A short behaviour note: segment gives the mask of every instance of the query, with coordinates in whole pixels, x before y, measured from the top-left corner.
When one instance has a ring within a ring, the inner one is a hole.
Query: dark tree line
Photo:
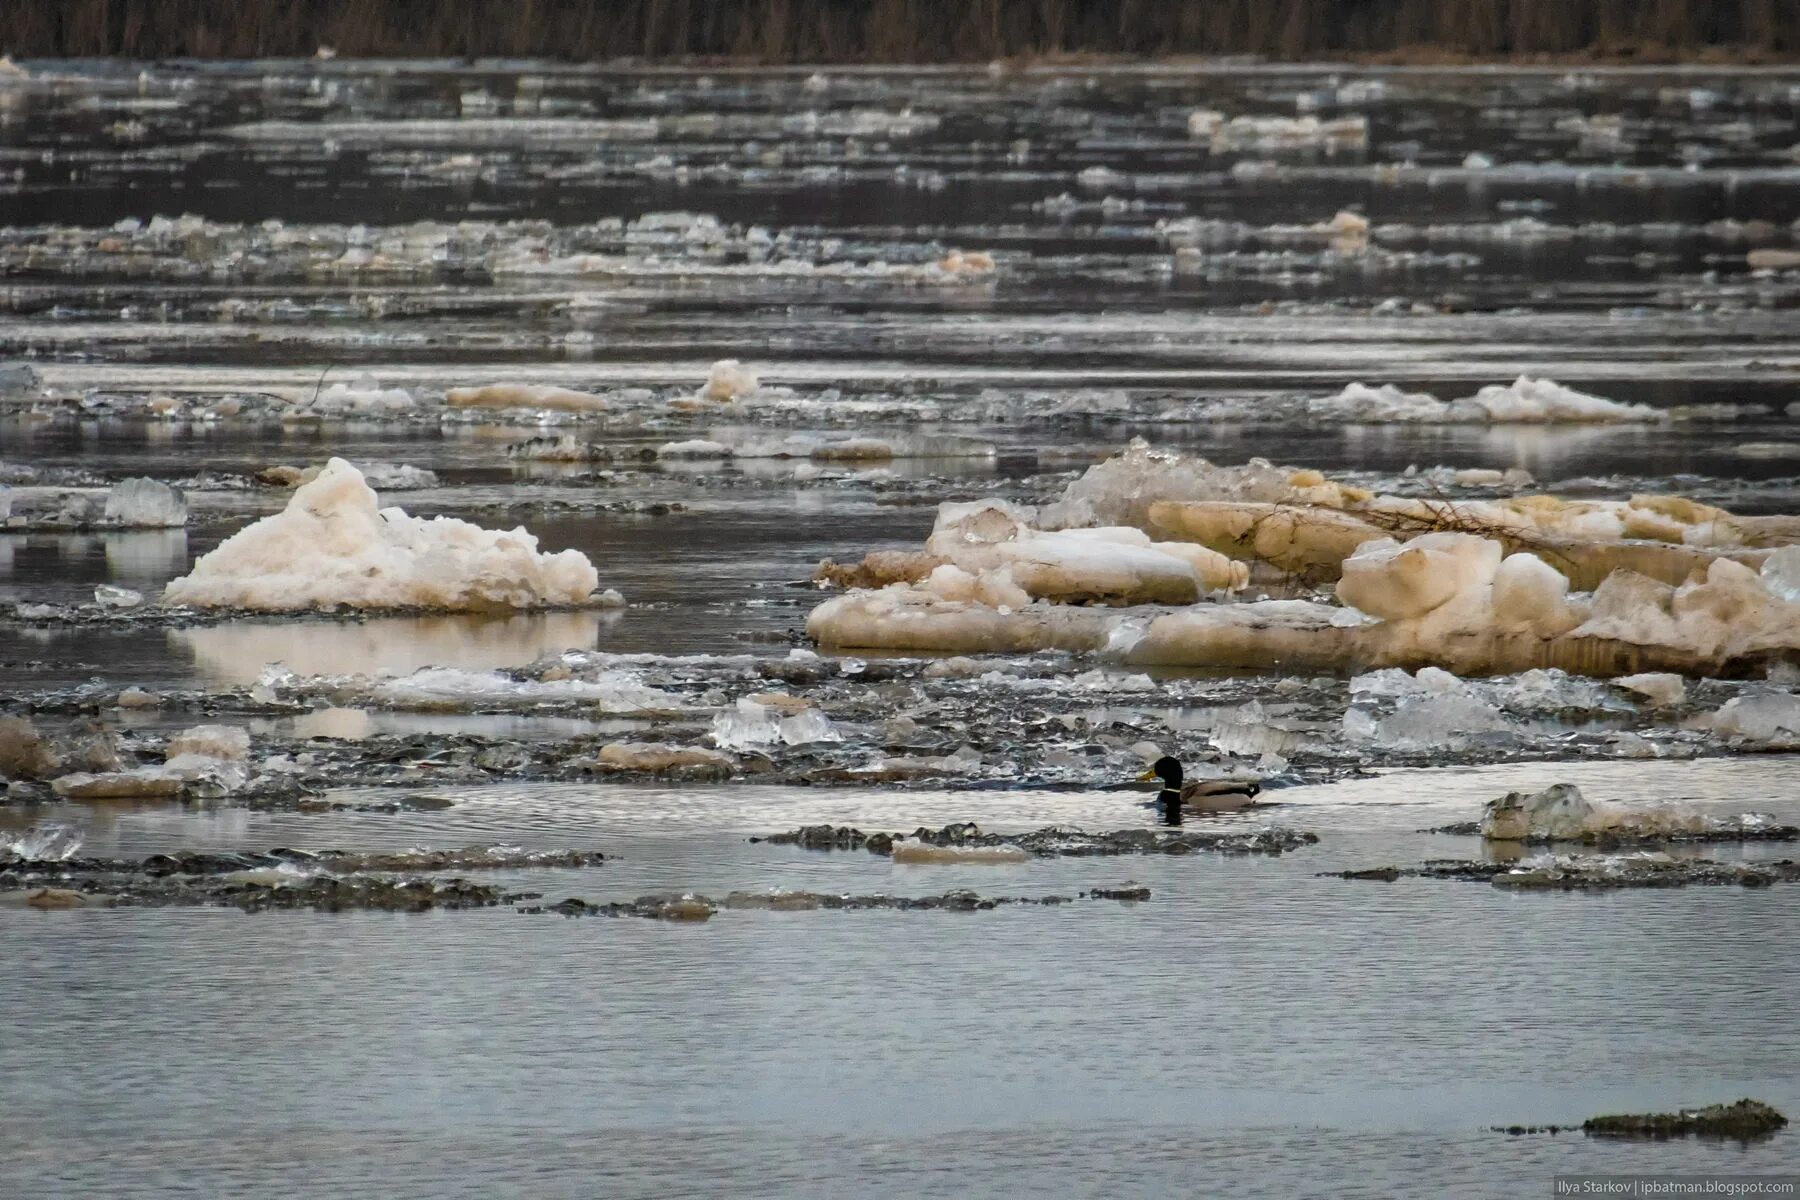
[[[1800,0],[0,0],[0,50],[16,56],[240,57],[308,55],[324,44],[346,55],[612,57],[676,58],[725,56],[766,61],[970,61],[1065,54],[1130,55],[1244,53],[1290,58],[1336,53],[1378,54],[1399,51],[1484,56],[1556,54],[1663,57],[1705,51],[1787,57],[1800,51]]]

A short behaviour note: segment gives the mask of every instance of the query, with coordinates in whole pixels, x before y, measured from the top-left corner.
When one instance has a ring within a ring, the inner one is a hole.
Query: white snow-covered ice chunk
[[[757,375],[733,358],[715,362],[710,369],[708,376],[700,391],[700,398],[726,404],[754,394],[761,387]]]
[[[379,702],[402,708],[449,709],[571,703],[591,706],[600,713],[609,715],[666,714],[682,709],[682,698],[645,684],[636,672],[623,669],[601,670],[595,679],[518,680],[498,671],[474,671],[451,668],[427,668],[396,679],[382,681],[367,688],[369,697]]]
[[[1641,404],[1624,404],[1575,390],[1549,380],[1520,375],[1511,385],[1490,385],[1482,388],[1473,397],[1452,402],[1452,412],[1479,412],[1481,419],[1491,423],[1658,423],[1667,419],[1664,414]]]
[[[372,378],[364,376],[349,384],[335,383],[318,391],[297,407],[295,413],[322,416],[375,416],[394,415],[414,411],[419,406],[416,398],[404,388],[383,388]]]
[[[573,412],[592,412],[605,410],[608,406],[608,400],[603,396],[556,386],[515,384],[490,384],[474,387],[451,388],[446,394],[446,401],[452,408],[531,409]]]
[[[1800,697],[1787,692],[1762,692],[1733,698],[1715,712],[1698,719],[1695,723],[1719,735],[1757,743],[1785,744],[1800,743]]]
[[[166,748],[167,757],[172,759],[178,756],[187,755],[230,761],[240,761],[247,758],[250,748],[250,738],[247,730],[241,727],[212,724],[192,727],[171,737]]]
[[[130,478],[116,484],[106,493],[104,517],[107,524],[131,528],[170,528],[186,525],[189,507],[183,492],[169,485],[149,478]]]
[[[1679,705],[1686,697],[1686,681],[1680,676],[1672,673],[1652,672],[1620,677],[1610,681],[1615,685],[1647,698],[1654,705],[1664,707]]]
[[[1520,375],[1512,384],[1483,386],[1474,396],[1445,403],[1426,393],[1408,393],[1391,384],[1373,388],[1360,383],[1350,383],[1338,395],[1310,400],[1306,409],[1311,416],[1353,423],[1411,424],[1561,424],[1658,423],[1668,420],[1667,415],[1644,405],[1622,403],[1583,393],[1549,380]]]
[[[287,611],[344,606],[363,609],[414,608],[494,610],[584,603],[599,583],[593,564],[581,552],[539,553],[536,538],[521,528],[499,533],[453,518],[418,519],[397,508],[380,509],[376,495],[353,464],[333,457],[318,477],[296,489],[284,511],[253,523],[198,560],[190,573],[166,586],[163,604]]]
[[[1364,613],[1388,620],[1417,618],[1440,608],[1454,598],[1486,588],[1493,580],[1503,557],[1499,543],[1467,534],[1439,532],[1423,535],[1403,544],[1386,538],[1364,543],[1344,562],[1336,593],[1344,603]]]
[[[1351,382],[1334,396],[1314,399],[1307,403],[1308,415],[1353,423],[1389,424],[1396,423],[1442,423],[1448,420],[1448,405],[1428,393],[1407,393],[1391,383],[1372,388],[1360,382]]]
[[[1756,571],[1736,561],[1719,557],[1678,588],[1625,569],[1613,570],[1593,593],[1589,616],[1570,636],[1609,639],[1633,645],[1667,647],[1704,659],[1750,652],[1800,648],[1800,608],[1771,594]]]
[[[1764,560],[1760,572],[1761,583],[1771,594],[1789,603],[1800,604],[1800,545],[1789,545],[1777,549]]]
[[[1238,467],[1219,467],[1200,459],[1157,451],[1136,439],[1123,452],[1093,466],[1065,488],[1058,500],[1021,519],[1047,530],[1103,525],[1149,526],[1148,510],[1154,503],[1169,501],[1231,501],[1276,502],[1295,499],[1292,474],[1258,458]]]
[[[1533,554],[1516,553],[1505,557],[1493,575],[1491,598],[1494,627],[1501,633],[1534,633],[1547,638],[1568,632],[1581,622],[1581,614],[1568,602],[1569,580],[1565,575]]]

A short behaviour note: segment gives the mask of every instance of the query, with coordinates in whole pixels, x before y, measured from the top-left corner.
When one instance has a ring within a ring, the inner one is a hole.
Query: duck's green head
[[[1164,756],[1158,760],[1139,777],[1139,781],[1161,780],[1165,789],[1180,789],[1183,779],[1183,772],[1180,762],[1172,756]]]

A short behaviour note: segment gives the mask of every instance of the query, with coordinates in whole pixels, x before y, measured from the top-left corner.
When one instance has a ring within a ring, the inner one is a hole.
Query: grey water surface
[[[0,623],[0,700],[20,704],[87,686],[243,690],[274,661],[306,675],[520,667],[567,649],[782,657],[799,635],[817,561],[918,545],[940,500],[1048,494],[1134,437],[1229,464],[1255,456],[1400,488],[1411,466],[1520,468],[1571,496],[1676,491],[1749,513],[1794,511],[1800,458],[1739,448],[1795,442],[1796,274],[1751,268],[1749,250],[1795,246],[1795,70],[1368,70],[1253,66],[916,72],[606,69],[535,63],[284,63],[36,64],[0,85],[0,355],[82,402],[55,415],[0,411],[0,467],[107,482],[144,473],[188,488],[189,526],[162,532],[0,532],[0,602],[71,604],[109,581],[154,595],[198,556],[287,497],[246,482],[261,467],[341,456],[430,468],[437,484],[383,502],[533,531],[547,548],[586,551],[627,609],[496,618],[250,619],[187,627]],[[0,907],[0,1196],[1541,1196],[1556,1172],[1792,1172],[1800,1133],[1755,1144],[1505,1136],[1488,1128],[1755,1097],[1800,1113],[1794,950],[1800,914],[1791,886],[1520,894],[1470,882],[1328,880],[1320,872],[1482,855],[1473,839],[1424,834],[1504,792],[1572,780],[1593,796],[1800,817],[1800,763],[1786,755],[1391,771],[1270,793],[1279,804],[1219,824],[1315,830],[1321,842],[1277,857],[1204,854],[930,866],[748,842],[799,825],[1133,828],[1153,821],[1132,791],[533,783],[446,787],[444,812],[267,812],[210,804],[0,807],[0,837],[52,820],[75,828],[87,853],[488,845],[605,850],[602,867],[499,875],[550,900],[729,889],[1044,896],[1140,882],[1152,898],[972,912],[729,912],[698,925],[491,910],[418,914]],[[635,449],[720,431],[663,405],[733,357],[797,398],[774,430],[975,435],[996,455],[817,470],[777,462],[617,464],[607,475],[507,459],[509,441],[565,431]],[[131,405],[145,396],[298,398],[362,375],[424,394],[491,381],[651,391],[630,411],[545,426],[448,421],[150,420]],[[1739,406],[1671,427],[1342,426],[1257,416],[1360,379],[1453,398],[1528,373],[1656,409]],[[1219,148],[1189,131],[1190,112],[1368,118],[1366,144]],[[562,738],[597,727],[560,716],[375,713],[388,731]],[[896,282],[888,267],[929,266],[953,248],[993,254],[993,278],[957,286]],[[338,254],[401,242],[419,221],[442,250],[383,274]],[[1368,254],[1337,255],[1308,227],[1352,208],[1372,223]],[[712,215],[727,232],[617,232],[600,223],[671,212]],[[556,253],[607,256],[604,271],[512,270]],[[127,252],[91,247],[185,215],[198,219]],[[1202,221],[1199,265],[1176,254],[1181,220]],[[1708,853],[1781,858],[1782,846]]]

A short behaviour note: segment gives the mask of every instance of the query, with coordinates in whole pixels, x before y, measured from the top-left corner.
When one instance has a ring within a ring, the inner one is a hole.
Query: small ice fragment
[[[63,823],[43,822],[13,836],[0,835],[0,855],[8,854],[27,861],[48,862],[64,861],[73,856],[82,844],[82,839],[73,827]]]
[[[95,588],[95,600],[103,607],[113,609],[125,609],[135,607],[143,603],[144,598],[142,593],[130,589],[102,583]]]
[[[1765,559],[1760,573],[1763,586],[1772,594],[1790,603],[1800,604],[1800,545],[1789,545],[1776,550]]]
[[[131,528],[161,528],[178,527],[186,524],[188,512],[186,499],[179,490],[158,481],[146,478],[131,478],[114,485],[106,495],[104,518],[108,524]]]
[[[1612,681],[1618,686],[1645,697],[1654,705],[1662,707],[1671,707],[1679,704],[1686,698],[1686,685],[1683,677],[1670,673],[1642,673],[1618,678]]]
[[[816,709],[809,708],[779,721],[778,726],[780,739],[790,745],[826,742],[840,742],[842,737],[833,724],[824,714]]]
[[[248,732],[240,727],[213,724],[194,726],[170,738],[166,752],[171,759],[181,755],[192,755],[223,760],[245,760],[251,746]]]

